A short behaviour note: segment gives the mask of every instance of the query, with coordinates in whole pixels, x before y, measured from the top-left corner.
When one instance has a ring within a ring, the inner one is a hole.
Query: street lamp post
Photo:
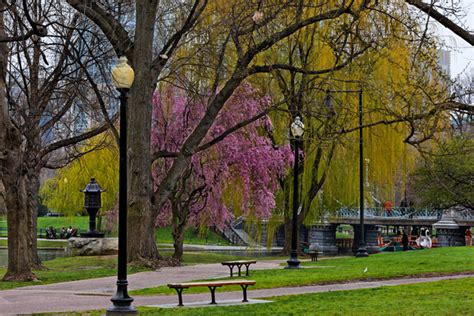
[[[112,298],[113,305],[107,309],[107,315],[122,315],[137,314],[137,310],[131,305],[133,298],[128,295],[127,266],[127,207],[128,203],[127,198],[127,94],[133,83],[134,77],[134,70],[128,65],[126,57],[121,56],[119,62],[112,70],[112,79],[114,85],[120,93],[120,133],[119,152],[120,156],[119,165],[119,209],[118,250],[117,289],[116,293]]]
[[[298,174],[299,164],[298,160],[299,156],[299,148],[300,138],[304,132],[304,125],[299,116],[296,116],[294,121],[289,128],[294,140],[294,178],[293,185],[294,183],[293,194],[293,203],[292,226],[291,253],[290,258],[287,262],[289,264],[284,268],[289,269],[295,269],[300,268],[300,262],[297,258],[298,254],[297,244],[298,234],[298,226],[297,222],[298,208]]]
[[[365,239],[364,218],[364,171],[363,146],[363,121],[362,102],[363,90],[361,89],[358,91],[359,95],[359,180],[360,202],[360,237],[359,246],[355,255],[357,257],[367,257],[368,253],[366,247]]]
[[[363,101],[363,92],[362,88],[358,90],[343,90],[335,91],[327,90],[325,99],[324,103],[327,108],[329,115],[328,117],[332,117],[335,113],[335,112],[332,106],[330,93],[358,93],[359,99],[359,173],[360,206],[360,212],[359,210],[360,217],[359,221],[360,229],[360,237],[359,246],[356,252],[355,257],[368,257],[365,240],[364,219],[364,176],[363,165],[364,161],[363,154]]]

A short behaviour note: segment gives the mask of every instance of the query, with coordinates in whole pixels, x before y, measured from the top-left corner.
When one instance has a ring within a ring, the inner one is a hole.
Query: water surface
[[[67,252],[63,249],[41,249],[37,251],[40,258],[40,260],[45,261],[52,260],[56,258],[61,257],[67,256]],[[5,267],[7,266],[8,262],[7,251],[8,253],[7,249],[0,249],[0,266]]]

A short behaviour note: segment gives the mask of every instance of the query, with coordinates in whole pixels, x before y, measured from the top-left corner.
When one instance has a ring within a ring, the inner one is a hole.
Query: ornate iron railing
[[[369,218],[387,218],[410,219],[440,219],[442,215],[442,210],[425,208],[426,209],[419,209],[399,207],[394,207],[390,210],[380,207],[374,208],[368,208],[364,209],[364,217]],[[360,217],[358,208],[343,208],[336,211],[336,218],[356,218]]]

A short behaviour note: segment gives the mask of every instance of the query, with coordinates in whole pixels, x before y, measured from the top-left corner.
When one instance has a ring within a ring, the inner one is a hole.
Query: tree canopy
[[[444,209],[457,205],[473,210],[474,206],[474,141],[472,136],[456,136],[456,137],[442,141],[426,159],[420,162],[419,166],[414,174],[414,189],[419,200],[419,204],[423,206],[430,206]]]

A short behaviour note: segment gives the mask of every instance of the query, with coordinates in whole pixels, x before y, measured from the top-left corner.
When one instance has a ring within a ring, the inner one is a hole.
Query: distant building
[[[446,74],[449,78],[451,75],[451,52],[443,49],[439,49],[437,52],[437,54],[438,64],[441,68]]]

